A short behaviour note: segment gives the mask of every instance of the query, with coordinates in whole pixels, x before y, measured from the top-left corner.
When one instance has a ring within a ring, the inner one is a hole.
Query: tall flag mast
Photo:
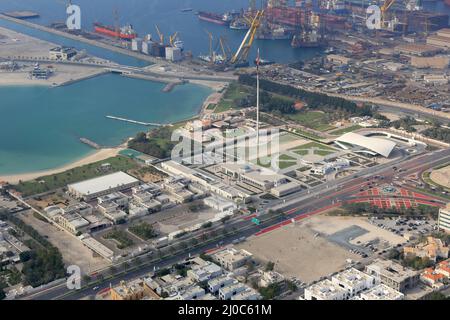
[[[256,62],[257,78],[257,92],[256,111],[256,119],[257,143],[257,156],[259,159],[259,138],[260,138],[259,134],[260,120],[259,122],[260,104],[260,90],[259,75],[260,55],[260,51],[258,47],[257,54]]]

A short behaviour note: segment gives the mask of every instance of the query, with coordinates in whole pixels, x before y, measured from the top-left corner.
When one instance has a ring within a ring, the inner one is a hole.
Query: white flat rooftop
[[[139,182],[140,181],[131,176],[125,173],[120,171],[115,173],[92,179],[83,181],[78,183],[68,185],[68,187],[74,190],[80,194],[86,195],[99,193],[110,189]]]

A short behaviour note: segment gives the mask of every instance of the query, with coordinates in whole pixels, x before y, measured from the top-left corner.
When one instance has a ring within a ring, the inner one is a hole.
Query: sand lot
[[[266,234],[251,238],[247,241],[237,246],[249,251],[258,259],[265,261],[271,261],[275,262],[275,270],[289,277],[294,276],[307,283],[318,280],[322,277],[345,268],[347,264],[346,259],[356,260],[360,257],[321,237],[315,237],[315,232],[303,223],[300,224],[289,225]]]
[[[91,273],[102,268],[107,267],[110,263],[106,260],[100,257],[95,257],[92,251],[83,245],[81,241],[77,240],[66,232],[61,230],[50,224],[36,219],[31,211],[28,211],[18,216],[18,217],[38,231],[42,236],[47,236],[49,241],[61,251],[65,265],[77,265],[81,268],[82,272]]]
[[[433,170],[430,176],[431,179],[436,183],[440,185],[445,187],[450,188],[450,166],[448,166],[435,170]]]
[[[355,244],[359,241],[363,243],[376,239],[396,245],[405,242],[405,239],[371,224],[364,218],[329,216],[322,214],[294,224],[289,225],[265,234],[251,238],[236,247],[250,251],[256,258],[264,262],[271,261],[275,262],[275,270],[287,276],[294,276],[307,283],[317,280],[347,267],[347,259],[358,261],[362,260],[361,256],[351,253],[344,245],[340,245],[330,240],[330,236],[345,234],[348,230],[356,229],[363,230],[362,235],[353,238],[350,243]]]

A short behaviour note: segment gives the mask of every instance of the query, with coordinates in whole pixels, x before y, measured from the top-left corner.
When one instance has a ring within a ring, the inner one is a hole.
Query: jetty
[[[122,121],[135,124],[147,126],[155,126],[160,127],[164,126],[164,124],[148,122],[145,122],[128,119],[114,116],[108,115],[105,117],[111,119],[115,120]]]
[[[80,138],[80,141],[85,144],[88,145],[93,148],[98,150],[99,149],[103,148],[98,144],[91,140],[87,138]]]

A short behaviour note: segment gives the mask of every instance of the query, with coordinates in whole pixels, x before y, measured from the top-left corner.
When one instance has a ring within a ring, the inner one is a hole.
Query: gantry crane
[[[248,57],[250,49],[254,41],[256,33],[261,24],[261,20],[264,14],[264,10],[258,10],[255,16],[252,20],[250,28],[247,33],[237,51],[232,58],[230,62],[234,64],[241,62],[248,62]]]

